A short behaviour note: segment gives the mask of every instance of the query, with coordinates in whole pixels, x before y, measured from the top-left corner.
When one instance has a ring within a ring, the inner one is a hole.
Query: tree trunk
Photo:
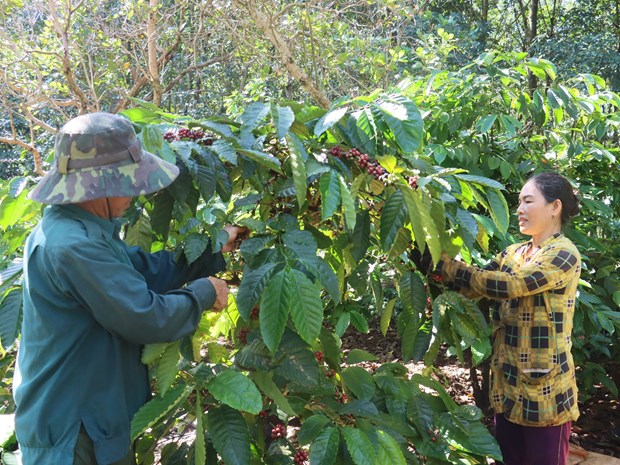
[[[489,0],[482,0],[481,15],[481,20],[484,22],[488,22],[489,4]]]
[[[617,43],[617,50],[620,54],[620,0],[616,0],[615,5],[615,20],[614,24],[615,28],[615,32]]]
[[[258,29],[262,32],[275,48],[278,52],[283,63],[287,70],[316,101],[322,108],[328,108],[332,105],[330,101],[316,85],[307,73],[304,72],[295,61],[294,57],[288,45],[285,40],[277,30],[275,26],[270,20],[259,8],[256,4],[255,0],[249,0],[245,1],[239,0],[233,0],[233,4],[239,7],[246,8]]]
[[[152,102],[159,107],[161,105],[162,95],[162,89],[159,72],[159,65],[157,57],[157,20],[156,15],[158,4],[158,0],[149,0],[149,13],[147,25],[147,39],[148,61],[148,68],[153,91],[153,97]]]
[[[539,4],[539,0],[531,0],[529,20],[530,29],[529,46],[531,47],[537,35],[538,17]]]
[[[539,4],[539,0],[531,0],[529,19],[529,36],[527,39],[527,50],[531,56],[532,47],[533,43],[537,36],[538,16]],[[528,87],[532,95],[537,86],[537,79],[533,73],[529,72],[528,77]]]
[[[489,391],[490,387],[490,361],[488,360],[484,361],[477,367],[472,366],[472,359],[471,348],[463,352],[466,359],[466,363],[469,367],[469,371],[470,383],[472,387],[474,399],[477,406],[487,415],[490,411]],[[481,379],[479,379],[478,369],[480,371]]]

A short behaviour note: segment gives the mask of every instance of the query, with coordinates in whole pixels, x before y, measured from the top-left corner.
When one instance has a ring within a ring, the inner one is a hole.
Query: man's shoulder
[[[66,215],[52,213],[45,215],[39,224],[34,230],[29,239],[31,243],[31,247],[39,246],[43,247],[51,252],[58,252],[92,242],[93,238],[89,237],[88,228],[83,221],[77,218]]]

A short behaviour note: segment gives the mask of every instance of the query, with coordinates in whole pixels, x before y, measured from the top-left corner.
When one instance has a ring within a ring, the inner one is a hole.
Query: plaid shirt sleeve
[[[558,247],[548,246],[536,255],[534,259],[515,271],[504,267],[500,268],[498,259],[494,260],[484,269],[455,260],[443,253],[438,269],[457,291],[486,297],[494,299],[512,299],[540,293],[548,290],[562,288],[572,279],[579,264],[579,257],[570,250]]]
[[[460,286],[453,282],[446,282],[446,283],[450,289],[458,292],[466,297],[473,299],[480,296],[475,290],[468,287],[464,287]],[[487,271],[494,271],[500,269],[500,266],[503,253],[499,253],[480,270]],[[451,260],[445,253],[436,271],[440,272],[444,263]]]

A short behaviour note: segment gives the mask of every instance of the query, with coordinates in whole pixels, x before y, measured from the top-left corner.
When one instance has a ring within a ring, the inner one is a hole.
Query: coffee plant
[[[456,168],[441,168],[419,152],[425,136],[422,116],[415,103],[401,93],[379,93],[341,102],[329,111],[296,105],[252,104],[236,119],[183,120],[174,118],[148,105],[125,112],[141,128],[139,136],[148,150],[180,165],[181,175],[169,188],[149,198],[140,199],[126,232],[126,240],[152,251],[166,246],[181,249],[191,263],[211,244],[218,250],[227,237],[221,228],[228,223],[243,225],[253,232],[231,259],[226,278],[235,288],[227,309],[220,315],[206,313],[195,336],[182,341],[146,347],[143,360],[151,366],[159,395],[136,414],[132,436],[139,439],[141,457],[148,464],[157,438],[180,423],[197,425],[194,445],[166,445],[163,456],[183,456],[198,463],[312,463],[482,463],[487,456],[499,458],[498,446],[480,421],[482,414],[476,407],[456,405],[439,382],[432,377],[434,357],[443,341],[453,344],[459,352],[473,345],[480,361],[490,354],[489,327],[477,306],[454,293],[441,293],[433,300],[424,277],[407,257],[414,243],[437,260],[442,250],[469,250],[489,236],[485,224],[506,233],[509,213],[500,182]],[[427,360],[428,372],[410,377],[402,364],[386,363],[369,372],[358,364],[376,359],[372,354],[357,349],[343,358],[340,338],[349,326],[367,333],[371,316],[380,315],[384,332],[393,319],[403,339],[403,360]],[[218,343],[222,336],[233,345]],[[183,423],[179,421],[179,411],[185,412]]]

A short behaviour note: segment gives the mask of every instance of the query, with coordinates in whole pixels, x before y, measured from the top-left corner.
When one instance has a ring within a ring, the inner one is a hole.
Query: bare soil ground
[[[572,443],[586,450],[609,456],[620,458],[620,399],[613,397],[607,390],[600,386],[595,386],[596,390],[593,396],[584,402],[580,402],[581,417],[574,423],[571,438]],[[366,350],[378,357],[380,363],[389,362],[402,362],[400,341],[393,329],[389,329],[385,338],[375,326],[368,334],[361,334],[351,328],[343,337],[343,348],[345,353],[349,350],[355,348]],[[443,353],[438,359],[438,367],[445,378],[444,383],[448,391],[457,402],[463,404],[474,404],[473,390],[469,381],[469,370],[459,364],[458,360],[454,357],[447,357]],[[620,363],[610,362],[607,370],[614,379],[620,387]],[[423,363],[410,363],[406,365],[412,373],[419,372],[423,367]],[[492,430],[491,418],[487,418],[485,422]]]

